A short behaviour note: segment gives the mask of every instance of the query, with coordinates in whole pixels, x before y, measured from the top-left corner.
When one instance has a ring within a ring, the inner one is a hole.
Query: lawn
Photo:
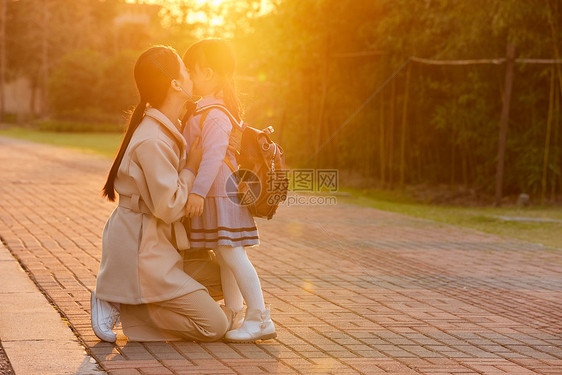
[[[25,140],[80,150],[84,152],[94,153],[100,155],[110,158],[114,156],[123,136],[117,133],[70,133],[46,132],[29,129],[15,127],[7,129],[0,129],[0,136],[5,136]]]
[[[507,237],[514,238],[555,248],[562,249],[562,206],[549,206],[543,207],[537,206],[521,207],[517,206],[493,207],[469,207],[433,205],[414,202],[411,198],[400,193],[377,190],[360,190],[348,188],[342,188],[346,192],[351,193],[350,197],[337,198],[343,202],[361,205],[431,220],[438,222],[475,229],[480,231]],[[541,219],[545,221],[533,221],[533,220]]]
[[[397,192],[378,190],[360,190],[342,187],[342,191],[350,193],[351,197],[337,197],[340,201],[413,216],[453,225],[470,228],[485,232],[541,244],[551,247],[562,249],[562,210],[561,206],[553,207],[541,207],[537,206],[525,207],[460,207],[424,204],[415,201],[407,195]],[[0,136],[5,136],[76,149],[86,152],[90,152],[110,158],[113,157],[122,139],[122,135],[113,133],[65,133],[43,132],[28,129],[16,128],[0,130]],[[530,218],[552,220],[559,222],[518,221],[506,221],[504,218]]]

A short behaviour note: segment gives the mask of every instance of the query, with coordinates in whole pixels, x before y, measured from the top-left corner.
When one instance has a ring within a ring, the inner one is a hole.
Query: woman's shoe
[[[249,343],[261,340],[273,339],[277,336],[274,325],[270,317],[270,309],[267,308],[262,311],[258,310],[247,310],[244,321],[241,327],[227,332],[225,336],[225,341],[230,342],[245,343]]]
[[[111,303],[97,298],[94,290],[91,295],[91,324],[94,332],[99,339],[109,342],[116,342],[116,335],[112,329],[118,324],[119,318],[119,311]]]

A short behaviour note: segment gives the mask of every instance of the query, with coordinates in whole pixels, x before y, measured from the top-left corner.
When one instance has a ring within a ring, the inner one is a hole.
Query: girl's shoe
[[[228,331],[238,329],[243,323],[244,319],[244,315],[243,308],[236,312],[235,312],[230,308],[224,305],[220,305],[220,306],[227,317],[228,321],[230,324]]]
[[[270,309],[268,307],[262,311],[258,310],[247,310],[244,321],[241,327],[227,332],[225,336],[225,341],[229,342],[248,343],[260,340],[272,339],[276,337],[275,327],[270,317]]]

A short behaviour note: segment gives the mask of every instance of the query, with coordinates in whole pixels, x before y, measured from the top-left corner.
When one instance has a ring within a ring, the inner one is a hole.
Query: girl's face
[[[209,95],[215,92],[217,84],[215,75],[212,69],[207,67],[202,67],[197,63],[194,68],[189,71],[191,79],[193,83],[193,91],[194,95],[198,95],[204,97]]]

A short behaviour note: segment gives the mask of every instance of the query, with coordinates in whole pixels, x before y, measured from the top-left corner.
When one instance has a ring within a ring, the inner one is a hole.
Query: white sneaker
[[[275,327],[270,317],[270,309],[267,308],[262,311],[258,310],[248,310],[243,323],[241,327],[227,332],[225,336],[225,341],[229,342],[248,343],[254,342],[260,340],[272,339],[276,337]]]
[[[109,342],[116,342],[116,335],[112,329],[118,324],[119,316],[119,311],[111,303],[97,298],[94,290],[91,294],[91,324],[95,334],[101,340]]]

